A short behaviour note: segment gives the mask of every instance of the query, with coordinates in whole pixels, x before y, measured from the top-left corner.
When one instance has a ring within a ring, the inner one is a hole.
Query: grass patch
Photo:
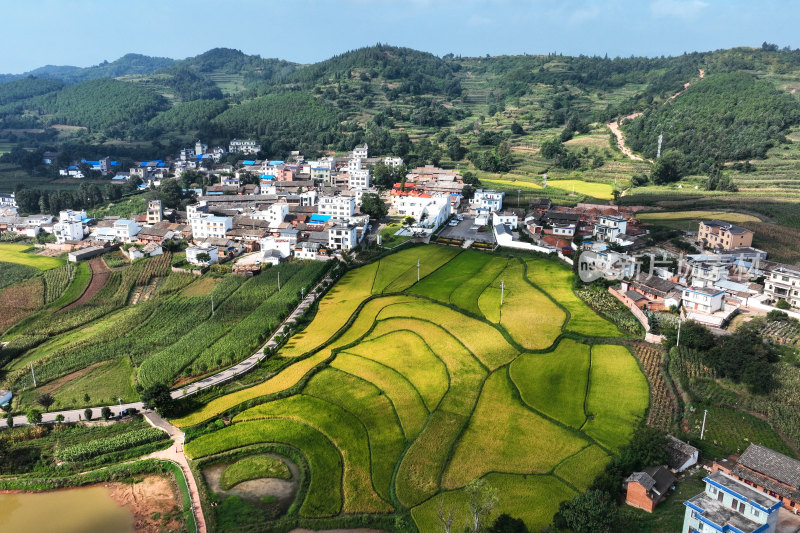
[[[649,390],[647,382],[640,370],[634,357],[625,347],[613,345],[596,345],[592,347],[590,383],[587,404],[590,417],[583,431],[614,451],[629,441],[635,426],[649,404]]]
[[[41,272],[38,268],[18,263],[0,262],[0,289],[26,280],[36,276]]]
[[[512,391],[512,386],[504,370],[491,375],[486,381],[476,408],[467,428],[455,448],[442,480],[443,487],[450,489],[462,487],[475,478],[494,471],[514,473],[548,472],[562,459],[575,453],[587,444],[585,440],[523,407]]]
[[[383,247],[391,248],[396,246],[411,239],[413,237],[395,234],[403,227],[401,222],[391,222],[380,230],[381,239],[381,243]]]
[[[510,365],[510,376],[518,388],[523,401],[532,407],[576,429],[585,422],[584,404],[587,382],[589,378],[589,346],[577,343],[569,339],[563,339],[553,352],[538,354],[523,354]]]
[[[556,188],[602,200],[610,200],[614,197],[612,192],[614,188],[612,185],[604,183],[590,182],[579,180],[548,180],[547,186]]]
[[[236,485],[245,481],[263,478],[273,478],[285,480],[291,479],[291,473],[287,465],[282,461],[272,457],[261,455],[257,455],[244,458],[226,467],[221,476],[221,484],[224,490],[228,490]]]
[[[383,258],[379,262],[372,289],[373,294],[385,292],[402,292],[418,282],[417,277],[424,278],[449,261],[461,251],[450,247],[438,246],[413,247]],[[417,265],[418,261],[420,266],[418,272]]]

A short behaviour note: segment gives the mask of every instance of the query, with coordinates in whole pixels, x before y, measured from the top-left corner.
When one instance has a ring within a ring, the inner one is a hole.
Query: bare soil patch
[[[167,531],[183,531],[183,523],[177,488],[174,481],[165,477],[152,475],[146,477],[134,484],[118,483],[110,483],[105,486],[109,488],[111,498],[130,511],[134,518],[134,527],[137,532],[146,533],[157,533]]]

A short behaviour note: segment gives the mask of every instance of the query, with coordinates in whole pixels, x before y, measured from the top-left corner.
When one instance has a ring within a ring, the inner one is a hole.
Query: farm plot
[[[64,264],[63,260],[52,257],[27,252],[35,250],[31,245],[23,244],[0,243],[0,262],[14,263],[34,267],[43,271],[58,267]]]
[[[591,372],[587,408],[590,417],[583,431],[612,450],[618,449],[629,440],[636,422],[643,414],[649,403],[649,392],[647,382],[633,356],[625,347],[610,345],[594,345],[591,352]]]
[[[521,405],[514,397],[511,384],[505,371],[501,370],[492,374],[486,381],[474,413],[464,434],[454,449],[453,456],[443,477],[442,484],[444,488],[451,489],[464,486],[470,481],[489,472],[498,471],[513,473],[545,473],[552,469],[561,459],[575,453],[588,444],[582,437],[549,421]]]
[[[552,260],[536,258],[526,259],[528,279],[549,294],[571,314],[566,327],[568,331],[590,336],[607,337],[617,337],[622,335],[615,325],[598,315],[576,296],[572,289],[572,283],[573,273],[566,267]]]
[[[566,317],[565,313],[542,292],[530,284],[525,278],[523,264],[516,260],[511,260],[503,271],[480,297],[479,304],[487,318],[505,328],[520,345],[529,350],[545,349],[551,345],[559,335]],[[537,321],[533,328],[526,311],[532,308],[537,309]],[[501,291],[503,297],[501,306]]]
[[[580,428],[586,419],[584,404],[589,376],[589,346],[577,343],[569,339],[563,339],[553,352],[537,354],[523,354],[510,365],[510,377],[519,390],[522,400],[531,407],[576,429]]]
[[[26,280],[36,276],[41,272],[39,269],[31,266],[16,263],[0,262],[0,289]]]
[[[452,259],[459,253],[459,249],[437,246],[428,246],[422,247],[418,246],[398,252],[382,259],[379,262],[372,289],[373,294],[388,292],[402,292],[417,282],[418,269],[416,264],[419,263],[419,277],[424,278]]]
[[[212,434],[204,435],[186,444],[185,451],[188,456],[195,459],[254,444],[272,442],[290,445],[300,450],[308,463],[311,480],[299,511],[301,516],[310,517],[323,517],[338,514],[342,507],[341,484],[343,468],[341,455],[333,443],[317,430],[298,421],[287,419],[268,419],[258,421],[237,423]]]
[[[571,192],[581,195],[585,195],[594,198],[604,200],[609,200],[613,198],[613,186],[605,183],[589,182],[578,180],[550,180],[547,184],[548,187],[553,187]]]
[[[569,500],[577,493],[562,481],[551,475],[517,475],[493,473],[484,478],[490,486],[499,489],[499,499],[494,512],[498,515],[504,513],[523,520],[530,531],[537,531],[550,523],[561,501]],[[441,493],[422,504],[412,509],[412,517],[421,533],[435,533],[441,531],[441,522],[437,516],[440,505],[461,517],[468,516],[468,496],[463,489]]]
[[[647,384],[631,354],[619,346],[594,346],[563,337],[549,353],[526,353],[522,346],[550,346],[560,334],[565,315],[544,292],[525,279],[524,264],[517,259],[461,251],[419,283],[407,283],[402,264],[410,264],[416,277],[416,260],[391,263],[391,256],[356,270],[339,282],[309,328],[319,324],[325,333],[309,332],[302,342],[286,348],[296,359],[261,384],[214,399],[196,412],[172,422],[187,427],[226,413],[259,396],[265,401],[235,415],[231,426],[214,431],[218,421],[205,426],[209,430],[185,445],[190,456],[202,457],[254,444],[282,443],[298,450],[309,462],[311,485],[301,497],[300,517],[322,517],[340,514],[387,514],[400,507],[409,509],[421,533],[438,531],[438,502],[458,506],[467,498],[463,488],[475,478],[484,478],[500,492],[497,510],[523,518],[534,531],[549,523],[560,502],[585,489],[609,459],[608,450],[625,444],[648,403]],[[454,303],[457,292],[473,293],[473,309],[478,310],[478,298],[503,272],[520,290],[519,303],[504,305],[495,325],[486,321],[481,314]],[[571,274],[567,271],[563,287],[578,305],[583,305],[571,291]],[[396,282],[404,285],[403,294],[380,296]],[[603,321],[591,312],[585,324]],[[379,291],[372,294],[379,274]],[[415,247],[404,252],[425,253]]]

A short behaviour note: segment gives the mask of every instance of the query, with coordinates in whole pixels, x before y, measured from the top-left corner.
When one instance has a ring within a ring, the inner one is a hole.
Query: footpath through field
[[[316,285],[279,327],[262,347],[248,358],[235,365],[203,379],[172,391],[171,396],[176,399],[183,398],[204,390],[224,383],[249,371],[266,358],[265,349],[273,349],[278,346],[277,337],[285,333],[288,328],[296,323],[297,318],[311,306],[320,295],[322,284],[333,281],[330,277],[326,277]],[[72,410],[48,412],[42,414],[42,423],[55,423],[58,415],[64,416],[63,422],[76,422],[83,419],[85,409],[74,409]],[[119,416],[122,410],[130,408],[142,410],[143,406],[142,402],[108,405],[111,410],[113,416]],[[14,417],[14,426],[28,425],[26,416],[22,415]],[[106,406],[91,407],[94,419],[99,419],[101,415],[101,409]],[[6,428],[6,419],[0,419],[0,428]]]

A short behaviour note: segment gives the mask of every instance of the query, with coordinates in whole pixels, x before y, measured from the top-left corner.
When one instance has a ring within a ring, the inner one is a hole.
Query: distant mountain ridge
[[[33,76],[38,78],[57,79],[69,83],[74,83],[102,78],[112,78],[130,75],[138,75],[147,74],[170,66],[177,62],[173,59],[162,57],[154,57],[133,53],[129,53],[112,62],[105,61],[97,65],[86,67],[48,65],[20,74],[0,74],[0,82],[12,81]]]

